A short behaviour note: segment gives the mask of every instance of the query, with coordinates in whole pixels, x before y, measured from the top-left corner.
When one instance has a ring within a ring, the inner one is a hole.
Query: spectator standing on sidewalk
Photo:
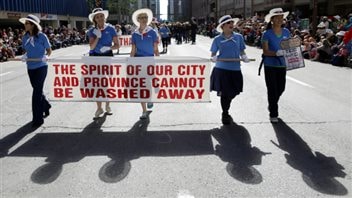
[[[224,15],[219,20],[219,24],[216,29],[221,34],[215,37],[212,43],[210,51],[211,51],[211,60],[216,63],[211,75],[211,90],[217,91],[217,95],[220,96],[220,101],[222,109],[222,123],[225,125],[231,124],[233,122],[232,118],[229,113],[230,105],[233,98],[242,92],[243,86],[243,79],[241,69],[241,65],[239,61],[233,61],[225,62],[220,59],[237,59],[241,57],[245,62],[249,62],[249,61],[244,51],[245,49],[244,37],[240,34],[233,32],[234,27],[239,20],[238,18],[233,18],[229,15]],[[219,55],[216,53],[219,52]]]
[[[132,16],[133,23],[137,26],[136,30],[132,33],[132,46],[130,56],[133,57],[144,57],[159,56],[158,43],[158,36],[156,32],[148,25],[152,22],[153,14],[151,10],[147,8],[143,8],[135,11]],[[141,102],[142,110],[142,114],[139,119],[146,119],[148,116],[147,110],[147,106],[145,102]],[[148,108],[152,108],[154,103],[148,103]]]
[[[40,31],[43,29],[40,25],[40,19],[34,15],[30,14],[24,18],[20,18],[19,21],[24,24],[25,28],[25,34],[22,39],[22,46],[26,53],[22,57],[22,61],[26,61],[28,73],[31,84],[33,88],[32,99],[32,113],[33,117],[32,122],[32,127],[36,128],[40,126],[44,123],[44,117],[49,116],[49,110],[51,106],[45,97],[43,93],[43,88],[47,73],[48,66],[47,61],[47,57],[51,55],[52,50],[48,39],[46,35]],[[38,59],[38,61],[27,61],[29,59]]]
[[[106,23],[106,20],[109,14],[108,10],[104,10],[101,8],[95,8],[92,12],[88,17],[91,22],[93,22],[94,26],[88,32],[90,49],[89,56],[108,56],[113,57],[113,50],[120,48],[119,43],[115,27],[111,25]],[[96,102],[97,106],[97,110],[96,110],[94,118],[98,118],[104,112],[102,108],[102,101]],[[106,101],[105,111],[107,115],[112,115],[111,107],[110,106],[110,102]],[[112,42],[114,44],[112,47]]]
[[[280,42],[284,39],[290,38],[290,31],[282,26],[284,19],[288,16],[289,12],[283,12],[282,8],[275,8],[270,10],[269,14],[265,15],[265,20],[268,24],[266,30],[263,35],[262,41],[263,51],[264,64],[265,80],[267,89],[267,93],[269,106],[268,105],[270,120],[273,124],[278,122],[278,102],[280,97],[285,90],[286,78],[286,65],[285,60],[283,56],[285,51],[280,48]]]

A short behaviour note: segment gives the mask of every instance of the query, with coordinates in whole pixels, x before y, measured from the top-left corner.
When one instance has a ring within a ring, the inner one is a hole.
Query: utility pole
[[[246,17],[246,0],[243,0],[243,18],[245,21]]]
[[[313,17],[312,21],[313,35],[315,35],[317,27],[317,0],[313,0]]]
[[[218,14],[218,6],[219,8],[218,4],[218,0],[215,0],[215,23],[217,21],[219,17]]]
[[[117,0],[117,5],[118,11],[117,9],[118,13],[118,23],[120,23],[121,25],[122,18],[121,14],[122,16],[121,11],[121,3],[120,5],[119,0]]]

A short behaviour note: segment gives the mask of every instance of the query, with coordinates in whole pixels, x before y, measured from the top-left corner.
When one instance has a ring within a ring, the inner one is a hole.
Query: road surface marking
[[[0,74],[0,77],[4,76],[13,72],[11,71],[9,72],[8,72]]]
[[[298,80],[289,76],[286,76],[287,79],[299,84],[310,88],[314,88],[314,87],[308,84]]]
[[[177,197],[178,198],[194,198],[194,196],[190,194],[191,193],[187,190],[179,190]]]

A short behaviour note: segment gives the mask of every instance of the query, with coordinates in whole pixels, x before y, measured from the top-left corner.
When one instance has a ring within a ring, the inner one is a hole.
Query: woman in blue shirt
[[[43,93],[43,88],[44,84],[47,74],[48,65],[47,64],[47,56],[50,56],[52,51],[49,41],[46,35],[40,31],[43,29],[40,25],[40,21],[38,17],[34,15],[30,14],[26,17],[18,20],[25,25],[25,34],[22,39],[22,46],[26,53],[22,56],[22,60],[26,61],[28,73],[30,81],[33,88],[32,99],[32,113],[33,117],[32,122],[32,127],[36,128],[40,126],[45,122],[43,118],[49,116],[49,110],[51,106],[45,97]],[[37,59],[37,61],[30,61],[27,59]]]
[[[119,44],[117,34],[115,27],[109,24],[105,23],[106,20],[109,14],[107,10],[103,10],[102,8],[95,8],[89,16],[89,20],[94,23],[94,27],[88,31],[90,49],[89,56],[113,56],[112,50],[119,49]],[[102,108],[102,102],[97,102],[97,109],[94,118],[98,118],[104,112]],[[107,115],[112,115],[111,108],[107,100],[105,108]],[[112,42],[114,44],[112,47]]]
[[[290,38],[290,33],[288,29],[282,28],[284,17],[285,19],[290,12],[283,12],[282,8],[274,8],[265,16],[265,20],[268,24],[266,30],[263,34],[262,41],[264,64],[265,80],[267,89],[267,93],[269,106],[268,105],[270,120],[273,124],[278,122],[278,102],[280,97],[285,90],[286,78],[286,65],[285,60],[283,56],[285,51],[281,49],[280,44],[282,40]]]
[[[245,62],[249,62],[244,50],[246,49],[245,45],[244,40],[242,35],[232,31],[239,19],[237,18],[233,18],[229,15],[224,15],[219,20],[219,24],[216,29],[221,34],[215,37],[212,43],[210,51],[211,51],[211,60],[216,63],[211,75],[211,90],[217,91],[218,96],[220,96],[220,100],[222,109],[222,123],[225,125],[231,124],[233,122],[232,118],[228,112],[230,107],[231,102],[234,97],[242,92],[243,86],[243,79],[241,71],[241,65],[239,61],[223,61],[220,59],[237,59],[241,57]],[[220,54],[216,55],[218,51]]]
[[[137,27],[135,31],[133,32],[132,37],[132,46],[130,56],[133,57],[142,57],[159,56],[158,43],[158,34],[154,31],[152,27],[148,26],[151,22],[153,17],[152,10],[145,8],[144,9],[140,9],[134,12],[132,16],[132,20]],[[142,114],[139,119],[145,119],[148,117],[147,110],[147,106],[145,102],[141,102],[142,110]],[[152,108],[154,103],[148,103],[148,108]]]

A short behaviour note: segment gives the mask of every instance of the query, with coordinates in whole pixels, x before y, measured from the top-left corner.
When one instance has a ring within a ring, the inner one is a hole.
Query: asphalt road
[[[352,95],[352,70],[321,63],[306,61],[306,67],[288,72],[286,90],[280,100],[280,124],[271,124],[268,119],[266,92],[264,74],[258,77],[257,72],[262,50],[247,46],[246,52],[251,59],[256,57],[257,61],[243,64],[244,92],[233,100],[230,112],[236,124],[228,126],[221,126],[221,109],[219,99],[213,91],[209,103],[155,104],[149,120],[140,121],[141,108],[139,104],[129,103],[115,103],[111,105],[114,114],[94,121],[95,103],[87,102],[53,102],[50,116],[46,118],[43,126],[33,131],[30,126],[31,116],[31,88],[25,66],[22,62],[12,62],[0,63],[1,117],[0,152],[1,197],[185,197],[323,197],[342,196],[351,197],[352,151],[351,123]],[[209,58],[211,38],[197,36],[197,45],[170,45],[168,53],[161,56],[193,56]],[[88,50],[88,46],[80,45],[54,51],[52,57],[81,56]],[[120,56],[128,56],[129,48],[123,48]]]

